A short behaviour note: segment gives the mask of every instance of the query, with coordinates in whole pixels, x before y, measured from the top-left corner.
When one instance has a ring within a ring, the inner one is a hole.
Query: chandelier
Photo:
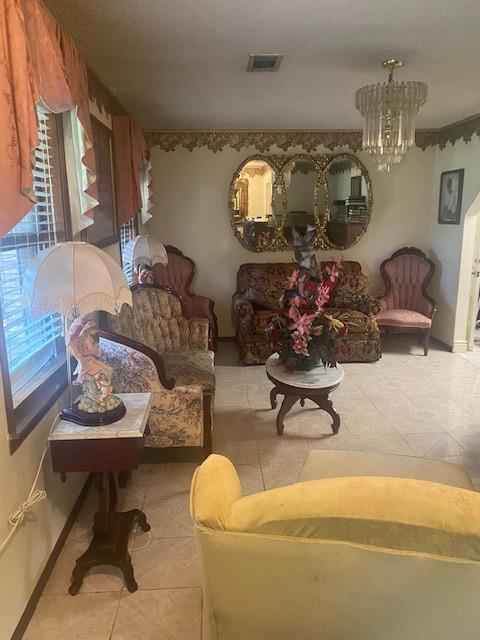
[[[403,65],[403,61],[398,59],[390,59],[383,62],[383,66],[389,71],[388,82],[374,84],[363,87],[357,91],[355,103],[357,110],[364,116],[363,139],[363,149],[373,156],[379,171],[389,171],[392,164],[398,164],[407,152],[415,143],[415,117],[422,105],[426,102],[427,94],[427,85],[421,82],[411,81],[398,82],[393,79],[394,69]]]

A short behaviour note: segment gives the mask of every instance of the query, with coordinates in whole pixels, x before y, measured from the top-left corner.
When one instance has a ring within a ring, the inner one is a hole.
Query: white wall
[[[480,210],[480,203],[477,197],[480,191],[480,138],[475,136],[469,144],[459,141],[453,145],[449,143],[445,149],[436,151],[432,201],[432,223],[431,238],[432,258],[436,263],[437,267],[433,284],[433,292],[439,308],[434,323],[434,335],[453,347],[457,351],[466,351],[469,299],[477,217]],[[462,203],[462,216],[460,225],[439,225],[437,219],[441,172],[462,168],[465,170]]]
[[[52,472],[50,454],[47,453],[38,487],[46,489],[48,496],[46,500],[34,506],[33,510],[25,519],[0,557],[0,640],[8,640],[16,627],[28,601],[86,478],[85,474],[69,474],[65,483],[61,482],[59,475]],[[0,543],[9,532],[8,517],[27,497],[54,418],[63,405],[59,402],[35,428],[14,454],[10,455],[7,437],[7,427],[2,394],[0,413],[0,426],[3,436],[0,441]]]
[[[147,231],[165,243],[176,245],[195,260],[199,273],[193,290],[214,299],[221,337],[233,334],[230,312],[231,297],[236,288],[236,275],[239,265],[246,262],[269,262],[290,261],[294,258],[291,251],[258,253],[247,251],[235,237],[231,226],[228,205],[228,191],[233,174],[242,161],[258,152],[253,148],[238,152],[229,148],[215,154],[204,147],[191,151],[181,148],[169,153],[155,146],[152,150],[152,176],[154,203],[153,218],[147,225]],[[434,181],[435,151],[430,148],[425,151],[413,149],[405,160],[388,174],[378,174],[367,155],[358,154],[370,173],[373,186],[374,203],[372,219],[367,232],[357,245],[343,253],[346,259],[359,260],[366,274],[371,275],[371,292],[380,292],[382,288],[378,273],[380,262],[396,249],[406,245],[414,245],[429,253],[431,242],[432,185]],[[330,250],[319,254],[320,258],[328,259],[336,251]],[[289,150],[288,155],[303,151],[296,148]],[[274,153],[283,154],[278,148]]]

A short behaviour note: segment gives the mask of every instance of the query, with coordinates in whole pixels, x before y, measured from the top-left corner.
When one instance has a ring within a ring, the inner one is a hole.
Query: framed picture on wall
[[[94,224],[87,228],[87,237],[89,242],[102,248],[114,244],[118,238],[118,231],[115,196],[113,165],[113,157],[112,134],[111,130],[98,120],[92,116],[92,128],[95,154],[98,197],[99,204],[94,210]]]
[[[438,219],[439,224],[460,224],[464,173],[464,169],[458,169],[441,173],[440,187]]]

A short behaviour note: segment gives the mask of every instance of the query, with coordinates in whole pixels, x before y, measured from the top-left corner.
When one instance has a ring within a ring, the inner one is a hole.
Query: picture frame
[[[439,208],[438,213],[438,224],[445,224],[460,225],[464,175],[464,168],[442,172],[440,179]]]

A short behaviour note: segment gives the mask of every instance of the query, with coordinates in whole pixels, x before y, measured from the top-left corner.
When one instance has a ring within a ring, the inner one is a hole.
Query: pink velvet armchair
[[[384,295],[379,298],[381,309],[376,318],[378,326],[386,333],[413,332],[421,333],[423,337],[424,356],[428,355],[429,343],[432,321],[436,308],[435,301],[428,295],[426,290],[434,272],[435,266],[433,262],[427,258],[423,252],[413,247],[405,247],[395,252],[390,258],[382,262],[380,269],[386,288]]]
[[[186,256],[178,249],[170,245],[166,245],[168,257],[168,264],[164,265],[159,263],[152,266],[155,280],[155,284],[166,286],[178,293],[182,297],[185,314],[189,317],[208,318],[210,326],[210,348],[216,349],[216,343],[218,335],[218,329],[217,320],[214,310],[214,301],[204,296],[197,295],[190,291],[190,287],[194,278],[196,271],[196,267],[194,261],[190,258]]]

